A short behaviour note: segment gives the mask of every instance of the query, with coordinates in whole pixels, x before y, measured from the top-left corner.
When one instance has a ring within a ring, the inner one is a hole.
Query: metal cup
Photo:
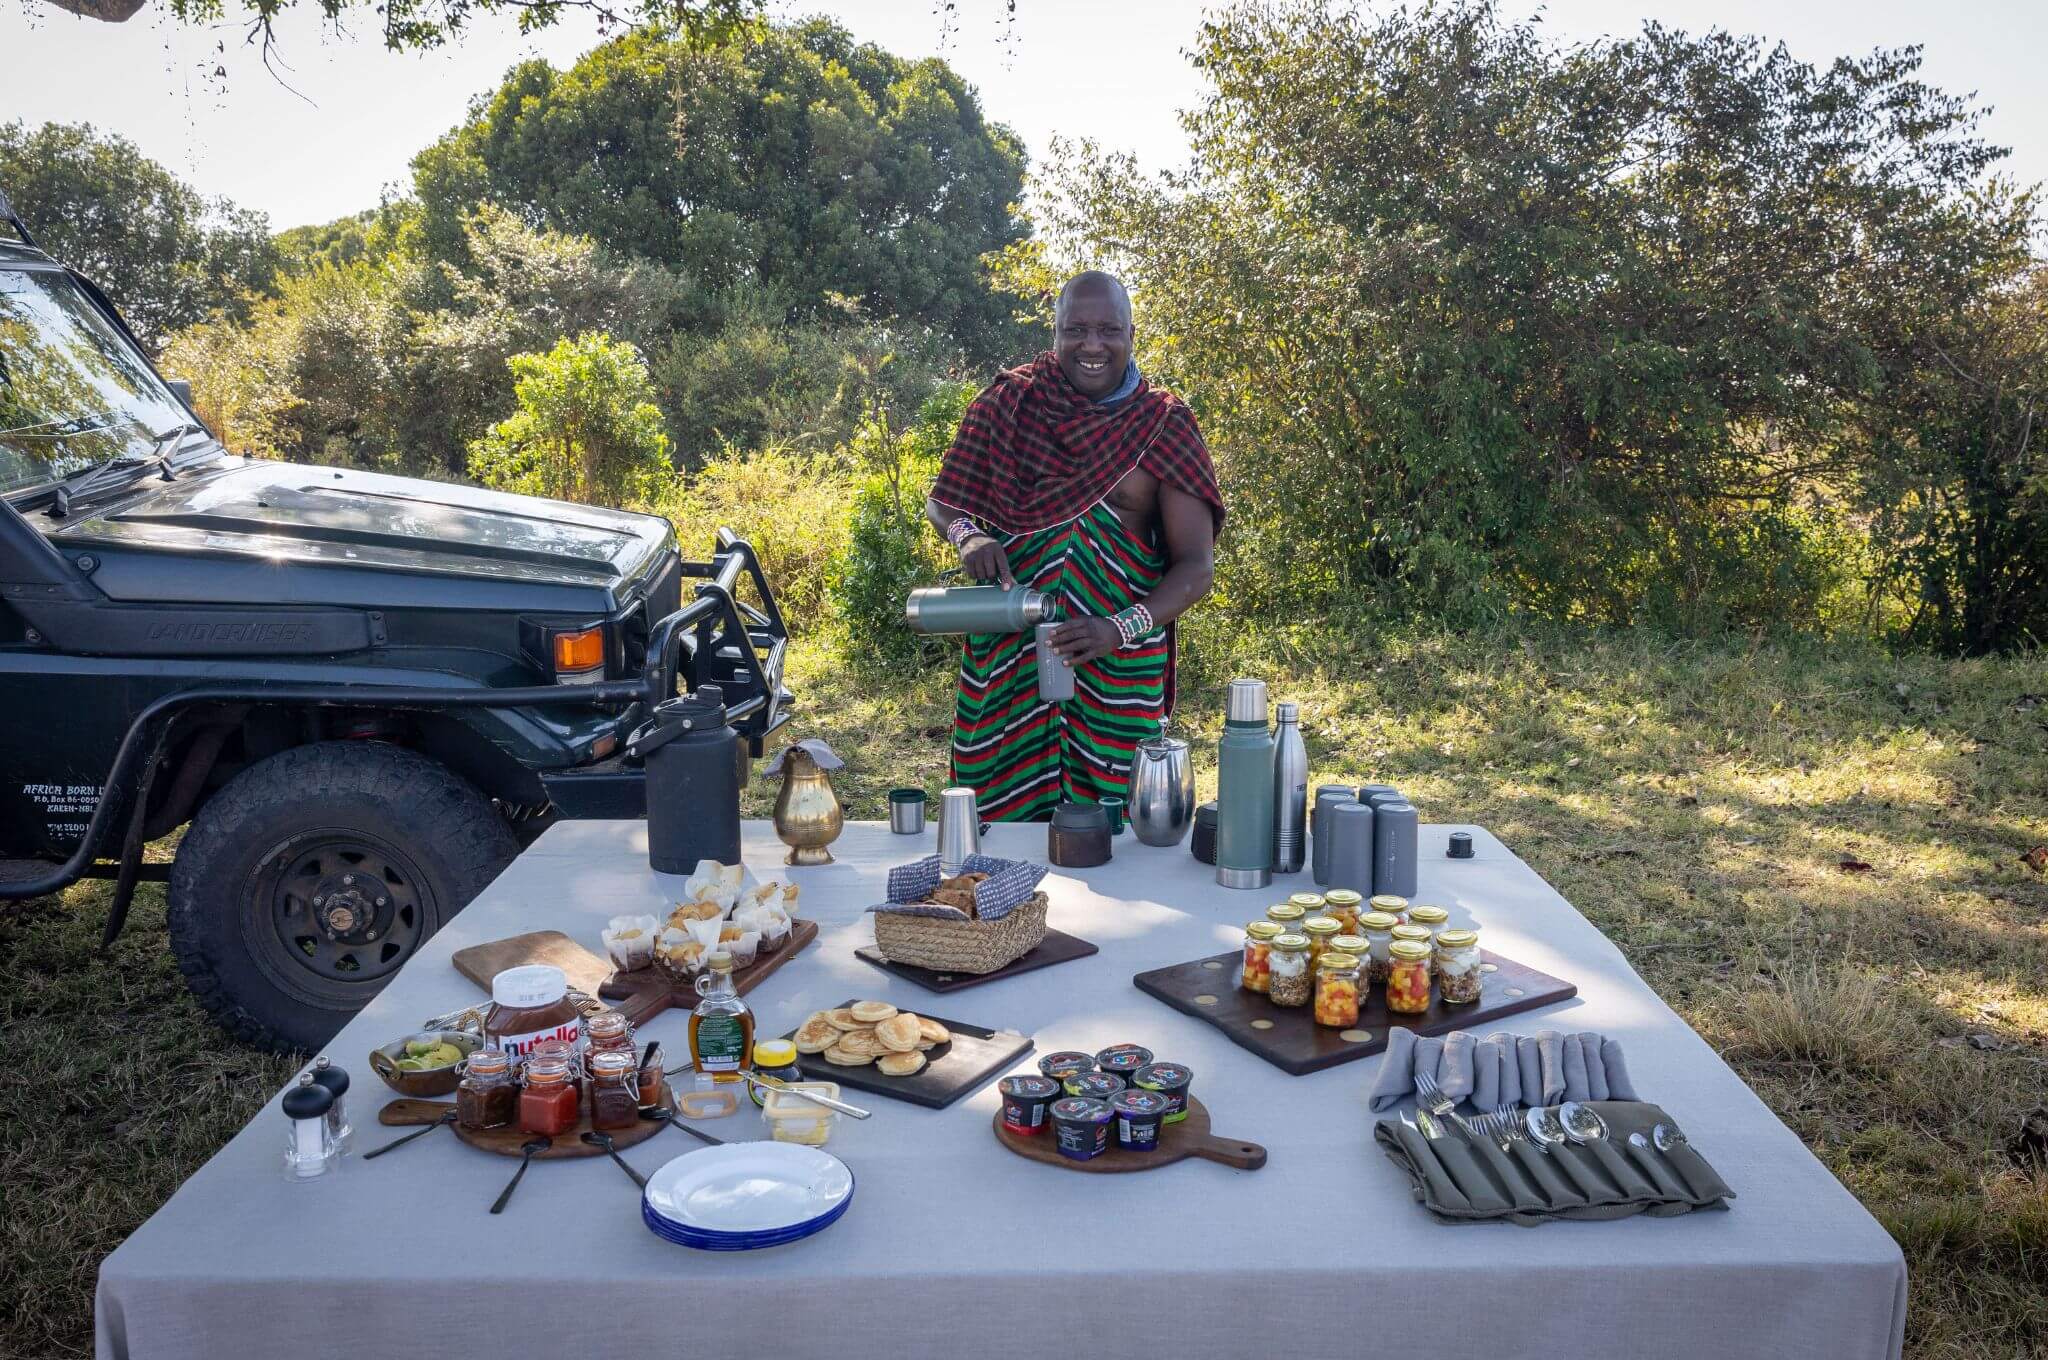
[[[1035,627],[1034,641],[1038,688],[1038,695],[1041,701],[1060,703],[1075,696],[1075,675],[1073,667],[1051,645],[1051,637],[1063,624],[1056,622],[1041,622]]]
[[[924,829],[926,796],[922,789],[897,788],[888,793],[890,829],[893,833],[907,835],[921,834]]]
[[[969,787],[951,787],[941,791],[938,819],[937,847],[941,873],[949,878],[961,872],[968,857],[979,853],[979,814],[975,790]]]
[[[1347,888],[1370,897],[1375,875],[1374,863],[1375,831],[1373,810],[1355,801],[1339,801],[1326,804],[1323,809],[1325,833],[1330,840],[1327,887]]]

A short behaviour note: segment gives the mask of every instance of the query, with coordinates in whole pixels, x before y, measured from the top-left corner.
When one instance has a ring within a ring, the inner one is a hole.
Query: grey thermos
[[[663,701],[628,741],[628,754],[644,761],[649,862],[656,871],[688,874],[705,858],[732,865],[740,863],[739,735],[728,721],[720,686],[704,683],[695,693]]]
[[[1307,781],[1307,757],[1298,722],[1298,704],[1282,701],[1276,706],[1277,726],[1274,735],[1275,834],[1274,845],[1274,870],[1281,874],[1296,874],[1303,868],[1306,855]]]
[[[1411,804],[1404,802],[1381,802],[1373,812],[1373,893],[1413,897],[1418,888],[1418,813]]]
[[[1011,588],[990,585],[982,586],[921,588],[911,592],[905,601],[905,620],[911,630],[925,634],[1007,633],[1023,631],[1053,617],[1052,598],[1041,592],[1021,586]]]
[[[1216,881],[1226,888],[1243,889],[1264,887],[1271,884],[1275,831],[1274,738],[1267,725],[1267,686],[1259,679],[1235,679],[1230,683],[1225,729],[1219,745],[1219,788],[1216,849]]]
[[[1036,624],[1034,642],[1037,673],[1037,692],[1041,701],[1062,702],[1075,696],[1075,675],[1073,667],[1051,646],[1051,637],[1064,624],[1054,621]]]
[[[1355,786],[1327,784],[1317,787],[1310,815],[1312,880],[1320,886],[1329,882],[1328,871],[1331,843],[1331,835],[1327,828],[1326,807],[1333,802],[1355,801],[1358,791]]]

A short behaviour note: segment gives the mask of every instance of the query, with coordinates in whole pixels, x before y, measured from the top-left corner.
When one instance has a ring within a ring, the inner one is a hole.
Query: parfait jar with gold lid
[[[1308,1004],[1313,989],[1309,968],[1309,939],[1303,934],[1288,932],[1280,935],[1271,942],[1269,949],[1269,998],[1275,1005],[1297,1007]]]
[[[1279,924],[1267,919],[1259,919],[1246,924],[1243,947],[1241,985],[1246,990],[1262,994],[1268,992],[1271,973],[1270,952],[1272,941],[1283,933]]]
[[[1429,1010],[1432,998],[1431,960],[1433,951],[1429,944],[1411,939],[1395,939],[1390,946],[1391,961],[1385,1001],[1390,1012],[1419,1015]]]
[[[1448,927],[1449,911],[1441,906],[1426,904],[1413,904],[1408,909],[1406,916],[1407,924],[1423,926],[1435,933]]]
[[[1469,929],[1452,929],[1438,932],[1434,942],[1433,976],[1438,999],[1447,1004],[1469,1004],[1480,999],[1483,977],[1477,931]]]
[[[1370,910],[1394,915],[1400,923],[1406,923],[1409,903],[1405,897],[1393,894],[1379,894],[1370,898],[1368,904]]]
[[[1325,902],[1323,914],[1338,920],[1343,927],[1346,934],[1357,934],[1363,900],[1360,894],[1350,889],[1336,888],[1324,894]]]
[[[1310,940],[1310,965],[1312,969],[1328,947],[1330,939],[1344,932],[1341,923],[1331,917],[1319,916],[1304,921],[1299,930]]]
[[[1407,940],[1421,943],[1427,947],[1433,947],[1434,932],[1425,926],[1410,923],[1395,926],[1389,933],[1393,941]]]
[[[1313,1017],[1316,1024],[1338,1030],[1357,1026],[1360,1011],[1361,959],[1356,955],[1331,948],[1316,963]]]
[[[1282,926],[1283,931],[1297,931],[1307,914],[1304,908],[1289,901],[1276,904],[1267,909],[1266,918]]]
[[[1367,969],[1369,983],[1382,985],[1386,981],[1390,960],[1389,947],[1392,940],[1392,931],[1402,923],[1390,914],[1376,911],[1364,914],[1360,919],[1359,933],[1367,942]]]
[[[1301,907],[1306,917],[1328,914],[1326,910],[1326,896],[1322,893],[1310,891],[1292,893],[1288,899],[1289,904]]]

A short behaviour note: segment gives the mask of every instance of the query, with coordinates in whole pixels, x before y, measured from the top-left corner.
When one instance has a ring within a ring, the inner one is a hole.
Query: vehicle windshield
[[[190,416],[135,349],[63,272],[0,267],[0,496],[56,480],[121,454],[147,458],[163,433],[189,422]]]

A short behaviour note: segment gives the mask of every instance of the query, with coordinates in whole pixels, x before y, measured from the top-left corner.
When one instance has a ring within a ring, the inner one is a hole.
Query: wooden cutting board
[[[379,1124],[396,1127],[433,1124],[455,1108],[452,1102],[401,1098],[387,1102],[379,1112]],[[533,1136],[515,1127],[471,1131],[458,1124],[451,1125],[458,1139],[471,1147],[503,1156],[521,1157],[524,1144]],[[536,1160],[571,1159],[605,1155],[603,1148],[582,1141],[580,1135],[592,1130],[586,1104],[575,1127],[553,1138],[549,1148],[534,1155]],[[646,1141],[665,1128],[665,1121],[644,1119],[634,1126],[610,1131],[614,1147],[622,1151]],[[673,1111],[674,1099],[672,1088],[664,1081],[660,1105]]]
[[[925,1068],[906,1077],[887,1077],[872,1063],[857,1068],[831,1064],[822,1055],[799,1054],[798,1065],[805,1079],[838,1082],[842,1087],[869,1092],[936,1109],[945,1108],[1005,1070],[1034,1048],[1032,1039],[1015,1032],[1000,1032],[939,1016],[929,1016],[947,1027],[954,1038],[927,1051]],[[794,1039],[794,1029],[781,1037]],[[839,1004],[843,1007],[855,1003],[850,999]]]
[[[692,984],[677,983],[653,968],[617,974],[609,962],[561,932],[545,929],[457,950],[451,959],[459,972],[488,993],[494,976],[505,969],[530,964],[549,964],[563,969],[570,987],[612,1003],[636,1026],[671,1006],[693,1009],[699,998]],[[781,947],[733,973],[735,988],[743,996],[818,937],[817,923],[800,919],[793,922],[791,934]]]
[[[1295,1076],[1318,1071],[1384,1051],[1391,1026],[1405,1026],[1420,1035],[1438,1035],[1459,1029],[1473,1031],[1504,1017],[1555,1004],[1576,995],[1576,985],[1483,950],[1482,966],[1488,965],[1479,1001],[1461,1005],[1435,1004],[1424,1014],[1395,1016],[1386,1009],[1383,988],[1374,987],[1362,1001],[1358,1026],[1340,1031],[1315,1024],[1311,1007],[1276,1007],[1266,996],[1241,988],[1241,950],[1135,975],[1134,985],[1172,1007],[1221,1030],[1233,1042]]]
[[[1050,1123],[1040,1135],[1020,1135],[1005,1126],[1000,1108],[993,1116],[993,1126],[997,1139],[1016,1154],[1037,1162],[1089,1173],[1121,1173],[1154,1169],[1190,1158],[1207,1159],[1242,1170],[1257,1170],[1267,1163],[1267,1149],[1255,1143],[1219,1138],[1212,1134],[1209,1110],[1199,1099],[1189,1096],[1186,1119],[1162,1126],[1158,1147],[1143,1152],[1116,1146],[1112,1130],[1110,1146],[1102,1153],[1084,1162],[1059,1154]]]

